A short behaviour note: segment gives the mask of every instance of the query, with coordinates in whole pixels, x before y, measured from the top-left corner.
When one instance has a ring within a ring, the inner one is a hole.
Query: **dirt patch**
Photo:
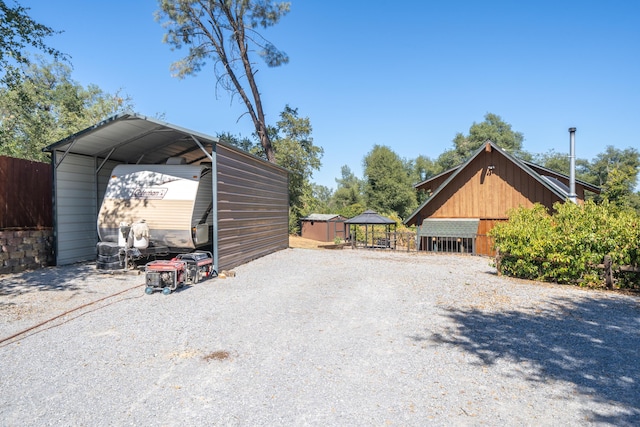
[[[305,238],[295,235],[289,235],[289,247],[293,248],[314,249],[318,249],[320,245],[324,245],[328,242],[322,242],[310,239]]]
[[[346,243],[335,244],[332,242],[318,241],[306,238],[301,237],[296,235],[289,235],[289,247],[292,248],[315,249],[337,249],[348,248],[350,244]]]
[[[204,361],[219,360],[225,360],[229,358],[230,357],[230,353],[228,351],[224,351],[220,350],[222,351],[215,351],[203,357]]]

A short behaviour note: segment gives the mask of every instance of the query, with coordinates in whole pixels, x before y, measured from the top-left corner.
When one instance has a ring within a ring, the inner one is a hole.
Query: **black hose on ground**
[[[97,303],[106,299],[111,298],[129,291],[139,287],[144,286],[144,284],[140,284],[124,290],[104,297],[97,300],[93,301],[72,309],[66,311],[58,315],[44,321],[38,324],[16,333],[10,336],[0,339],[0,344],[15,338],[44,325],[57,319],[65,316],[73,312]]]

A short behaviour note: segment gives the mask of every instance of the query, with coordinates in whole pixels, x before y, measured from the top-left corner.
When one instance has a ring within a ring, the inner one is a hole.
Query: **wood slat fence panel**
[[[48,228],[53,226],[52,211],[52,173],[50,164],[8,157],[0,155],[0,229],[15,228]]]

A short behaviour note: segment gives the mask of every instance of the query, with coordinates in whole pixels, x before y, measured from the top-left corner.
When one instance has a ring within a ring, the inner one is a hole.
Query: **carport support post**
[[[218,216],[217,183],[217,146],[215,143],[211,144],[211,153],[210,155],[202,144],[194,135],[190,135],[194,141],[208,158],[210,159],[212,164],[211,169],[212,191],[212,210],[213,222],[212,251],[214,267],[217,273],[219,269],[218,238]]]
[[[212,209],[213,218],[212,222],[213,224],[212,247],[214,267],[217,273],[220,270],[219,265],[218,236],[218,211],[217,188],[217,145],[212,144],[212,154],[211,152],[212,166],[211,176],[212,182],[212,201],[213,211]]]

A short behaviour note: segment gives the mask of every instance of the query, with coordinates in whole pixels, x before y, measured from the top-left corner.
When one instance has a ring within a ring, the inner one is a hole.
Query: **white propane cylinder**
[[[147,224],[144,219],[140,220],[140,221],[133,223],[131,229],[131,233],[133,236],[133,247],[140,249],[146,249],[149,245],[149,228]]]
[[[120,247],[124,247],[125,248],[130,246],[127,243],[127,242],[129,238],[130,227],[129,223],[125,222],[121,222],[119,227],[118,234],[118,246]]]
[[[139,239],[135,238],[135,235],[134,238],[134,242],[133,244],[135,248],[142,249],[146,249],[149,245],[149,241],[147,237],[142,237]]]

